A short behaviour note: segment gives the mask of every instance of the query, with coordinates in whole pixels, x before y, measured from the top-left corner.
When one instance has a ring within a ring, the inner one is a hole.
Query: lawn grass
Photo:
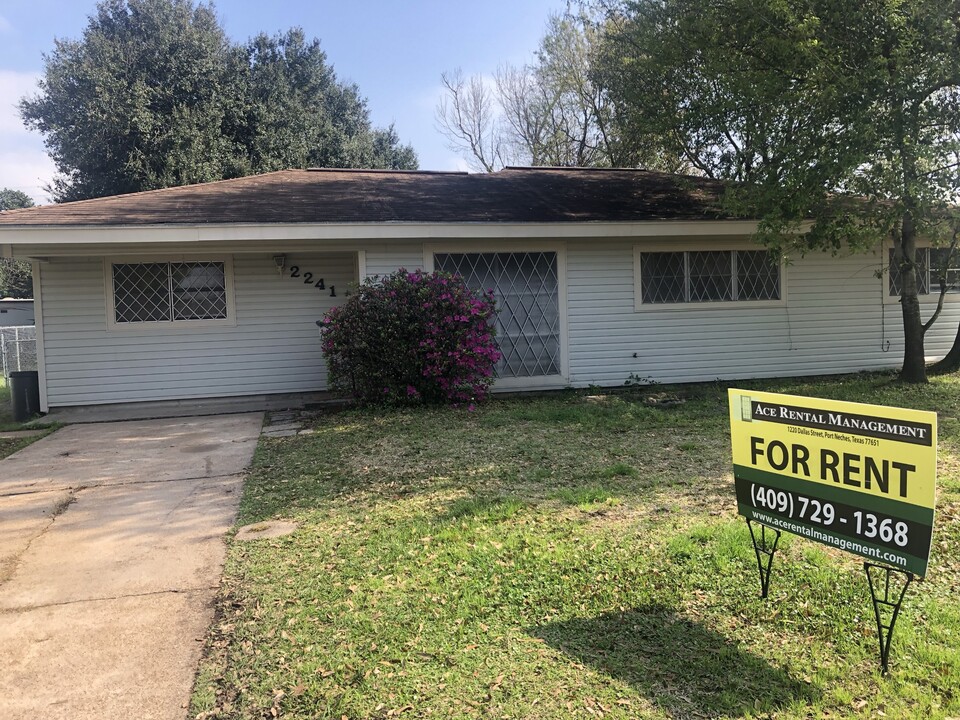
[[[472,413],[462,409],[335,412],[317,417],[313,434],[260,440],[237,523],[294,518],[302,527],[289,537],[230,544],[219,608],[194,690],[191,713],[202,718],[493,718],[948,717],[960,714],[960,378],[935,378],[928,387],[902,387],[886,374],[842,378],[738,383],[742,387],[936,410],[940,415],[940,467],[937,527],[929,577],[911,589],[895,636],[890,677],[879,675],[872,610],[860,560],[795,537],[783,536],[768,600],[761,600],[750,536],[736,512],[730,468],[726,385],[710,384],[601,395],[572,392],[543,397],[494,400]],[[643,399],[653,392],[671,392],[686,401],[674,407],[650,406]]]
[[[13,421],[10,390],[1,372],[0,375],[0,432],[11,430],[13,431],[27,429],[25,425]],[[52,424],[40,426],[47,432],[34,436],[17,438],[0,438],[0,459],[7,457],[53,431],[60,426]],[[39,426],[30,426],[31,429]]]

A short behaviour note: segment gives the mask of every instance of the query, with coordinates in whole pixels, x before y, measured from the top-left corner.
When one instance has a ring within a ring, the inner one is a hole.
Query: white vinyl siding
[[[103,257],[54,258],[40,265],[43,306],[43,333],[48,401],[50,407],[91,404],[312,391],[326,388],[326,375],[316,323],[326,310],[343,301],[351,283],[356,282],[356,253],[287,253],[287,269],[280,275],[270,253],[233,256],[236,326],[202,327],[154,325],[110,331]],[[295,264],[324,278],[327,290],[321,291],[290,275],[290,267]],[[337,298],[330,297],[330,286],[336,286]]]
[[[365,246],[366,266],[366,274],[368,278],[390,274],[400,268],[412,271],[423,268],[423,244],[418,242],[405,242],[380,245]]]
[[[837,373],[898,367],[903,361],[902,325],[899,306],[883,305],[885,285],[875,274],[880,265],[879,252],[840,257],[814,252],[783,267],[782,278],[785,300],[782,304],[732,303],[707,307],[688,306],[672,310],[635,312],[633,245],[626,242],[568,242],[568,296],[570,384],[622,385],[631,374],[646,381],[674,382]],[[943,355],[949,348],[960,319],[960,307],[947,307],[926,341],[926,353],[931,357]],[[677,249],[710,248],[712,241],[695,244],[684,244]]]
[[[233,257],[237,326],[124,329],[111,331],[107,325],[104,256],[196,256],[197,245],[182,244],[76,249],[74,257],[57,257],[52,246],[45,252],[33,248],[31,255],[50,258],[35,265],[43,303],[38,306],[38,330],[42,333],[49,406],[58,406],[323,390],[326,380],[316,323],[325,310],[342,301],[357,272],[357,250],[364,250],[366,276],[423,267],[435,251],[530,249],[537,242],[510,240],[493,243],[439,243],[429,241],[359,242],[351,249],[342,243],[327,253],[309,251],[298,245],[252,252],[249,246],[212,243],[206,255]],[[562,370],[560,384],[621,386],[631,375],[660,383],[835,373],[899,367],[903,351],[900,306],[889,302],[886,278],[877,278],[881,252],[839,257],[813,252],[782,267],[781,302],[710,303],[671,309],[635,309],[634,251],[647,248],[704,249],[731,247],[729,239],[572,239],[549,244],[558,251]],[[941,356],[949,349],[960,321],[960,303],[949,303],[925,341],[928,358]],[[288,277],[292,264],[313,272],[337,289],[337,299]],[[281,276],[272,260],[276,253],[285,253],[287,269]],[[538,384],[528,379],[510,389],[535,388]],[[924,318],[934,308],[924,304]]]

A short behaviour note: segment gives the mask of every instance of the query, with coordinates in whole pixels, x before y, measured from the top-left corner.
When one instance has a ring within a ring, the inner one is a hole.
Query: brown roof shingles
[[[545,223],[728,219],[719,206],[724,184],[709,179],[629,169],[509,168],[493,174],[348,170],[287,170],[254,176],[0,213],[0,226],[75,226],[342,223]]]

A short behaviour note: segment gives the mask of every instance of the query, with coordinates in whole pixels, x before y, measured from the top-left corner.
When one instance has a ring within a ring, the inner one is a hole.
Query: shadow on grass
[[[557,622],[528,629],[528,633],[581,662],[632,686],[667,713],[676,718],[738,716],[746,712],[771,712],[797,701],[813,701],[819,693],[816,689],[797,680],[759,657],[741,649],[729,639],[661,605],[654,604],[619,613],[607,613],[598,617]]]

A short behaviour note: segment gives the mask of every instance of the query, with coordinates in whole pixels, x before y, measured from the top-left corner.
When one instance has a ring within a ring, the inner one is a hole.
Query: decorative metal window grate
[[[724,301],[731,300],[733,296],[732,269],[733,261],[731,252],[719,251],[698,251],[688,253],[689,277],[689,301],[694,302]]]
[[[768,300],[780,298],[780,263],[774,254],[765,250],[757,250],[745,251],[741,250],[733,253],[737,268],[737,300]]]
[[[707,251],[641,252],[640,257],[641,300],[643,304],[663,304],[763,300],[780,300],[780,264],[771,252],[764,250],[752,251]]]
[[[652,253],[642,253],[641,262],[641,281],[644,303],[680,303],[686,301],[685,260],[685,254],[676,252],[656,252]]]
[[[960,250],[954,251],[951,257],[950,248],[917,248],[916,253],[916,272],[918,295],[926,295],[939,292],[940,274],[944,271],[948,293],[960,293]],[[892,249],[889,252],[889,278],[888,287],[890,296],[898,296],[902,293],[900,265],[896,261],[896,251]]]
[[[503,356],[496,368],[497,376],[503,378],[560,375],[560,330],[557,259],[556,252],[511,252],[507,253],[441,253],[435,255],[435,268],[461,276],[469,287],[476,290],[493,290],[497,303],[497,342]]]
[[[227,318],[225,266],[223,262],[180,262],[176,263],[113,263],[113,280],[115,319],[117,323],[163,322],[220,319]]]

